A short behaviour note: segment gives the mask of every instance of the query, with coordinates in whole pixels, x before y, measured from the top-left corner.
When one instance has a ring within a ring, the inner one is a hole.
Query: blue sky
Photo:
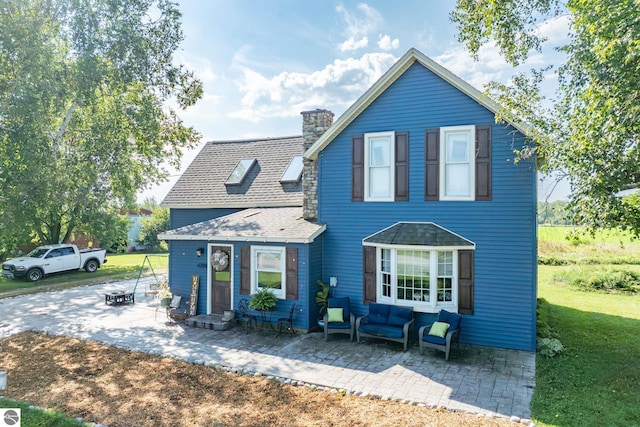
[[[414,47],[480,89],[491,80],[507,82],[515,70],[501,58],[496,47],[491,44],[482,47],[479,60],[475,63],[456,38],[456,30],[448,17],[456,3],[451,0],[432,1],[416,0],[353,2],[349,1],[249,0],[179,0],[185,39],[174,60],[194,71],[204,84],[204,97],[194,106],[180,113],[185,123],[203,134],[199,148],[185,153],[181,170],[173,171],[170,181],[141,193],[140,200],[152,195],[159,202],[206,141],[297,135],[301,134],[301,111],[319,108],[329,109],[339,116],[399,58],[410,48]],[[549,39],[542,53],[532,55],[523,68],[527,69],[559,61],[553,48],[566,40],[568,25],[565,18],[541,24],[538,31]],[[552,88],[556,76],[549,74],[548,83]],[[546,191],[544,186],[540,191],[544,197]]]

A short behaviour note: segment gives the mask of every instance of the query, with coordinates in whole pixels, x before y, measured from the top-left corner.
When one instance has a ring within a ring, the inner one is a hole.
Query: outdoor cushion
[[[428,333],[428,335],[436,336],[439,337],[444,338],[450,326],[449,323],[441,322],[434,322],[431,327]]]
[[[349,297],[341,297],[337,298],[329,298],[328,303],[328,308],[342,308],[343,312],[342,314],[343,322],[345,319],[348,323],[350,316],[350,304]]]
[[[440,345],[446,345],[446,338],[444,338],[432,335],[425,334],[422,339],[423,341]]]
[[[413,310],[403,307],[391,306],[389,311],[388,324],[395,326],[404,326],[404,324],[412,319],[413,315]]]
[[[343,308],[328,308],[327,310],[328,318],[328,322],[333,322],[340,323],[344,322],[343,313]]]
[[[460,322],[461,320],[461,316],[455,313],[451,313],[443,309],[439,313],[438,317],[438,321],[441,322],[449,323],[451,330],[455,330],[459,329]]]
[[[351,324],[350,321],[345,321],[347,322],[327,322],[330,323],[330,329],[349,329],[351,328]]]
[[[360,326],[359,331],[367,334],[384,337],[397,338],[403,338],[403,328],[401,327],[382,324],[376,324],[368,323]]]
[[[388,322],[389,310],[390,306],[385,304],[370,303],[369,308],[369,312],[368,319],[369,323],[379,324],[386,325]]]

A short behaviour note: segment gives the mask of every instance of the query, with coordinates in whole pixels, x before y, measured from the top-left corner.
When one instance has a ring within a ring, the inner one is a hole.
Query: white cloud
[[[478,61],[474,61],[466,50],[461,46],[455,46],[448,49],[442,54],[433,59],[477,88],[482,90],[487,83],[494,81],[506,84],[517,72],[527,72],[532,68],[538,68],[548,65],[557,65],[561,59],[559,54],[552,49],[545,49],[541,52],[531,52],[525,62],[518,67],[511,66],[500,53],[498,47],[493,41],[482,46],[478,52]]]
[[[503,81],[505,73],[510,74],[513,69],[500,55],[495,45],[486,45],[481,47],[479,54],[479,61],[474,61],[469,54],[463,47],[459,46],[449,49],[434,59],[437,62],[478,89],[482,90],[485,84],[491,81]]]
[[[357,12],[353,13],[340,4],[335,8],[344,24],[344,33],[347,40],[339,45],[342,52],[351,51],[368,46],[368,35],[375,32],[383,24],[383,19],[380,13],[375,9],[361,2],[357,7]]]
[[[247,67],[242,67],[242,78],[237,84],[242,96],[240,109],[232,112],[228,116],[256,122],[275,117],[295,117],[302,111],[317,108],[328,108],[338,114],[353,102],[377,80],[397,59],[391,54],[387,53],[368,53],[359,58],[337,59],[320,70],[309,73],[291,72],[283,72],[272,77],[267,77]]]
[[[386,34],[384,35],[379,35],[378,46],[380,49],[388,51],[391,50],[397,49],[399,46],[399,41],[397,38],[392,40],[390,36]]]
[[[368,38],[365,36],[360,39],[361,40],[357,40],[350,38],[341,44],[340,45],[341,52],[352,51],[363,48],[368,46]]]
[[[542,24],[538,26],[536,33],[539,36],[545,37],[548,43],[555,45],[560,45],[569,41],[570,26],[571,22],[570,16],[567,14],[546,20]]]

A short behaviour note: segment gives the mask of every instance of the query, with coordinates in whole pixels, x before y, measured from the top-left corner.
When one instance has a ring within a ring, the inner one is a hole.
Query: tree
[[[566,209],[567,201],[557,201],[551,202],[538,202],[537,211],[537,219],[538,225],[551,225],[555,226],[564,225],[573,225],[566,219]]]
[[[157,207],[150,216],[141,220],[141,224],[139,238],[140,243],[150,249],[158,249],[161,247],[161,243],[157,235],[170,229],[170,220],[169,209]]]
[[[535,147],[520,154],[530,155],[534,152],[544,160],[543,170],[564,170],[570,178],[572,193],[569,208],[571,220],[592,232],[599,228],[619,227],[640,235],[640,199],[638,195],[619,197],[620,190],[640,187],[640,36],[640,3],[632,0],[569,0],[565,4],[555,0],[501,0],[486,2],[458,0],[456,9],[451,16],[459,31],[459,39],[475,57],[484,43],[493,39],[507,61],[516,66],[541,47],[543,41],[536,29],[542,21],[567,14],[571,23],[569,41],[558,49],[566,54],[566,62],[556,69],[560,84],[549,108],[544,108],[540,87],[543,75],[550,67],[517,75],[510,85],[490,84],[489,93],[504,106],[498,118],[531,124],[531,137]]]
[[[184,109],[196,102],[202,95],[202,84],[182,65],[174,65],[173,55],[183,37],[180,27],[181,16],[175,4],[165,0],[0,0],[0,205],[1,240],[20,241],[20,234],[29,229],[34,242],[53,243],[66,241],[77,226],[90,234],[98,227],[109,227],[108,216],[116,220],[116,216],[107,214],[123,207],[132,207],[138,190],[167,178],[163,163],[174,166],[179,164],[182,149],[195,146],[200,136],[194,129],[184,126],[172,105]]]

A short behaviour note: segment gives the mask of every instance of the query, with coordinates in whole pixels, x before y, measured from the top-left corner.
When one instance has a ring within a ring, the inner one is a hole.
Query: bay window
[[[428,248],[406,248],[378,247],[376,251],[377,255],[377,276],[378,302],[408,306],[412,306],[415,311],[434,312],[442,308],[452,311],[457,310],[457,277],[455,273],[457,269],[457,251]]]

